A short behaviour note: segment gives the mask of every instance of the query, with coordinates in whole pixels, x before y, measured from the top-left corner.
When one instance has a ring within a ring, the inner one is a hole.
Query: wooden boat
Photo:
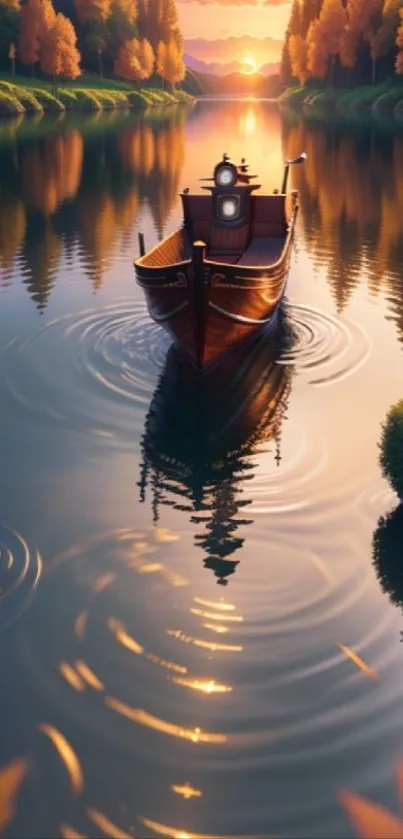
[[[292,334],[281,305],[277,328],[272,336],[256,335],[250,346],[239,345],[218,365],[211,366],[202,377],[175,346],[171,347],[147,414],[141,446],[140,500],[145,503],[149,492],[154,521],[158,523],[166,506],[187,513],[192,524],[200,525],[195,537],[196,546],[203,551],[205,567],[213,571],[219,583],[224,584],[238,564],[238,552],[244,544],[243,529],[253,522],[245,513],[252,500],[248,491],[254,472],[253,456],[271,444],[276,462],[280,464],[280,443],[281,427],[289,400],[293,375],[293,367],[277,363],[284,348],[291,346]]]
[[[261,185],[250,183],[256,176],[248,175],[248,167],[243,159],[240,166],[234,165],[226,154],[215,167],[213,177],[201,179],[213,183],[203,187],[209,194],[191,194],[187,188],[182,192],[183,222],[179,228],[146,253],[143,234],[139,234],[140,257],[134,262],[137,282],[144,290],[150,317],[166,330],[185,355],[200,369],[204,369],[236,345],[253,335],[257,330],[270,328],[278,305],[283,296],[288,275],[293,238],[298,210],[298,193],[294,190],[287,199],[287,184],[291,165],[304,162],[306,155],[302,154],[297,158],[286,162],[281,193],[254,195]]]

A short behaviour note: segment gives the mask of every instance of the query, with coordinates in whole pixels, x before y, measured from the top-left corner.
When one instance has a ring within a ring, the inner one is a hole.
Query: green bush
[[[194,98],[185,91],[181,89],[177,89],[175,93],[175,97],[177,101],[185,103],[190,103],[193,99]]]
[[[0,81],[0,89],[5,91],[9,93],[13,93],[15,90],[16,86],[8,82],[4,81]]]
[[[308,100],[307,104],[314,107],[319,110],[323,111],[334,110],[340,98],[340,91],[330,88],[324,91],[316,92],[312,95],[308,96]],[[304,103],[305,106],[306,99]]]
[[[66,109],[77,108],[78,104],[77,97],[75,92],[69,89],[58,89],[58,100],[64,105]]]
[[[25,109],[19,100],[13,94],[8,92],[5,90],[0,90],[0,116],[17,115],[15,114],[24,113]]]
[[[388,114],[392,115],[396,107],[403,99],[403,86],[400,87],[392,88],[378,97],[373,103],[372,108],[373,113],[377,115]]]
[[[101,110],[102,106],[100,100],[94,91],[90,91],[85,89],[75,88],[74,91],[77,101],[79,108],[85,110]]]
[[[103,108],[108,109],[106,108],[127,107],[128,105],[128,99],[126,94],[121,91],[108,90],[102,89],[104,90],[96,90],[96,97],[100,102]],[[95,91],[90,91],[93,93]]]
[[[133,90],[133,91],[128,92],[127,97],[129,104],[144,108],[145,106],[153,104],[152,99],[148,95],[148,91]]]
[[[301,104],[305,97],[314,95],[315,93],[319,93],[319,90],[316,91],[307,87],[303,85],[298,86],[290,88],[281,95],[278,100],[280,104],[289,107],[296,107]]]
[[[372,546],[372,556],[375,572],[382,589],[390,598],[393,603],[401,607],[403,606],[403,577],[402,556],[403,534],[403,504],[399,504],[393,511],[379,519],[377,528],[373,535]]]
[[[15,88],[15,95],[23,106],[26,112],[40,112],[44,110],[43,105],[39,102],[37,97],[30,91],[22,88]]]
[[[57,98],[52,94],[47,91],[40,88],[32,88],[32,92],[39,103],[43,106],[44,110],[49,111],[65,111],[65,105]]]
[[[360,86],[356,87],[350,91],[346,92],[340,97],[336,107],[339,112],[344,113],[370,111],[376,100],[390,88],[386,82],[385,84],[373,86]]]
[[[380,444],[380,453],[379,460],[383,475],[388,479],[393,489],[397,494],[400,500],[403,500],[403,399],[389,410],[385,422],[382,426],[382,432]]]

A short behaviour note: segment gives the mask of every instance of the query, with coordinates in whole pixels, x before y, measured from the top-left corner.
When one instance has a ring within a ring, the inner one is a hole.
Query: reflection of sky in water
[[[289,836],[353,835],[336,796],[341,788],[351,788],[399,812],[393,769],[401,744],[400,577],[397,573],[401,526],[395,498],[379,475],[377,441],[386,409],[402,395],[400,184],[402,138],[282,125],[277,112],[261,102],[240,103],[199,102],[188,115],[146,121],[130,115],[114,130],[116,115],[98,116],[97,134],[86,134],[92,115],[70,130],[68,117],[53,136],[6,142],[0,125],[0,294],[1,502],[0,553],[2,686],[2,765],[11,765],[1,783],[0,814],[13,811],[12,791],[21,786],[16,816],[4,836]],[[288,291],[293,339],[277,364],[264,347],[225,370],[200,400],[191,382],[183,386],[182,370],[162,333],[149,323],[132,268],[138,229],[144,230],[148,247],[180,220],[177,192],[184,186],[196,187],[225,150],[238,160],[245,155],[266,190],[281,184],[283,154],[292,157],[306,149],[309,161],[293,175],[302,193],[299,229]],[[391,513],[377,531],[378,518]]]

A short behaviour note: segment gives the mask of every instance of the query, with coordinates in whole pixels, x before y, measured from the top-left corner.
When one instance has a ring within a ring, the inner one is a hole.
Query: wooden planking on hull
[[[182,193],[184,224],[145,254],[143,238],[140,243],[141,256],[135,263],[137,281],[144,291],[150,316],[167,331],[173,340],[199,369],[217,360],[231,348],[249,338],[252,333],[269,327],[285,291],[298,210],[297,193],[293,190],[289,218],[285,193],[255,196],[251,193],[260,186],[250,184],[246,166],[235,167],[226,156],[214,169],[214,186],[203,188],[210,191],[210,195],[190,195],[187,190]],[[303,162],[305,155],[286,163],[286,174],[291,163]],[[288,173],[283,182],[287,186]]]

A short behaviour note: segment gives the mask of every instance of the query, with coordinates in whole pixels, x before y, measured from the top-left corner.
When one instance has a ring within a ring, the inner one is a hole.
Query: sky
[[[270,36],[282,41],[288,21],[290,10],[290,0],[267,0],[263,3],[258,0],[247,2],[243,0],[235,4],[229,3],[224,0],[219,0],[215,2],[211,0],[187,0],[187,2],[176,2],[181,26],[185,38],[190,39],[199,37],[211,40],[233,36],[250,35],[259,38]]]

